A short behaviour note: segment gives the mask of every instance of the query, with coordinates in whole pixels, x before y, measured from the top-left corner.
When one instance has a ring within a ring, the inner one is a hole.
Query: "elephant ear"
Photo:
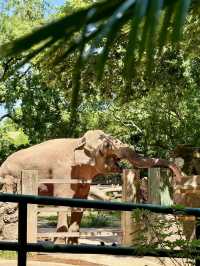
[[[77,165],[89,165],[94,166],[95,162],[95,157],[92,152],[92,149],[86,144],[86,140],[83,136],[83,138],[81,138],[77,145],[77,146],[74,151],[74,164]]]

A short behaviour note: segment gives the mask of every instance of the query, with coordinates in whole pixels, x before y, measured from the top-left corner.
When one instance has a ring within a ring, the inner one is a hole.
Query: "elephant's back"
[[[65,156],[69,155],[74,149],[76,142],[74,139],[54,139],[52,140],[46,141],[36,145],[34,145],[28,148],[20,150],[14,153],[8,157],[8,160],[17,160],[36,159],[36,158],[40,159],[44,159],[55,160],[56,157]]]
[[[1,167],[1,171],[4,174],[19,175],[19,172],[26,169],[33,170],[37,170],[45,177],[49,177],[49,175],[54,175],[53,171],[61,169],[65,172],[66,164],[73,160],[73,156],[77,141],[76,139],[53,139],[33,146],[16,152],[9,156],[6,160]]]

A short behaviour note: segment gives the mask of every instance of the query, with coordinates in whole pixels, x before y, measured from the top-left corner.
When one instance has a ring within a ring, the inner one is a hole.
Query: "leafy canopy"
[[[47,48],[50,48],[50,52],[54,52],[65,43],[66,47],[55,61],[55,65],[61,62],[70,55],[76,51],[78,55],[74,65],[73,80],[73,87],[71,105],[72,119],[76,113],[80,88],[81,71],[88,59],[96,48],[101,44],[102,50],[99,56],[96,69],[98,79],[101,80],[108,55],[120,31],[127,25],[128,37],[128,41],[124,58],[123,75],[126,81],[126,90],[128,94],[134,74],[135,65],[138,64],[145,58],[148,70],[152,70],[152,63],[156,54],[156,47],[158,47],[158,53],[161,53],[164,45],[168,41],[176,42],[181,38],[182,29],[191,0],[119,0],[113,1],[105,0],[93,4],[86,8],[80,9],[53,22],[43,26],[33,32],[10,43],[6,43],[0,47],[0,54],[2,58],[10,57],[25,51],[27,52],[21,61],[15,66],[18,67],[24,64]],[[89,49],[86,56],[85,52],[86,44],[89,44]]]

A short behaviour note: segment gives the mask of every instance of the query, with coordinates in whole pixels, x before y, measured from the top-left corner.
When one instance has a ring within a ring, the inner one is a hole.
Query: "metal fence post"
[[[196,235],[196,239],[199,240],[200,240],[200,218],[198,217],[196,217],[196,233],[195,231]],[[195,264],[196,266],[200,266],[200,260],[198,257],[195,262]]]
[[[25,266],[27,265],[26,260],[27,262],[27,253],[26,249],[27,245],[27,203],[19,202],[18,209],[18,242],[19,246],[18,255],[18,266]]]

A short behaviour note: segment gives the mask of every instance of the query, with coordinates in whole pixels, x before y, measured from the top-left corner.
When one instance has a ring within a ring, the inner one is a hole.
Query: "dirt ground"
[[[72,253],[64,254],[52,254],[38,253],[40,254],[28,256],[28,261],[27,266],[113,266],[117,265],[122,266],[130,266],[134,265],[139,266],[182,266],[186,265],[183,260],[179,259],[172,259],[174,260],[168,258],[162,259],[151,257],[143,257],[121,256],[108,255],[86,254],[70,254]],[[113,242],[120,245],[121,241],[121,235],[113,236],[108,236],[104,237],[98,236],[87,239],[80,239],[80,244],[94,244],[99,245],[103,241],[107,245],[111,245]],[[17,266],[17,261],[1,260],[0,258],[0,266]],[[55,228],[48,228],[50,227],[44,228],[38,228],[43,232],[55,231]],[[111,231],[117,228],[99,228],[95,230],[106,231]],[[89,232],[93,228],[84,228],[83,231]]]
[[[28,256],[28,262],[27,266],[113,266],[117,265],[124,266],[130,266],[134,265],[139,266],[180,266],[187,265],[180,259],[172,260],[168,258],[162,259],[151,257],[144,257],[120,256],[109,255],[89,254],[70,254],[72,253],[64,254],[56,254],[58,253],[53,254],[39,253],[40,254]],[[106,245],[110,245],[114,242],[116,243],[120,242],[119,236],[109,237],[93,237],[89,239],[80,239],[80,244],[94,244],[99,245],[102,240]],[[0,266],[17,266],[17,261],[0,260]],[[83,230],[89,231],[89,228]]]
[[[159,266],[163,265],[170,266],[175,265],[179,266],[184,265],[182,261],[178,260],[177,262],[169,260],[170,259],[165,259],[163,264],[156,258],[150,257],[146,257],[138,258],[127,256],[100,255],[92,254],[57,254],[53,255],[39,254],[39,255],[29,258],[28,262],[28,266],[112,266],[116,265],[125,266],[130,266],[134,265],[141,266]],[[17,262],[16,261],[0,260],[0,266],[16,266]]]

